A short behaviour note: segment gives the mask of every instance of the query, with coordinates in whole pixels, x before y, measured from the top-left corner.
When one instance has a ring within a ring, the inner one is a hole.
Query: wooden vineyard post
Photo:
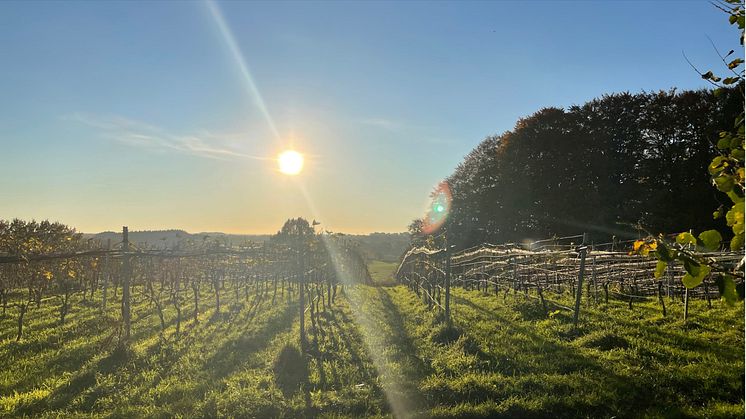
[[[106,256],[104,258],[104,273],[103,278],[102,301],[102,312],[105,314],[107,306],[107,298],[108,282],[110,274],[110,257],[108,253],[111,249],[111,239],[107,239],[107,244],[106,248],[107,252]]]
[[[575,302],[573,322],[575,326],[577,326],[579,315],[581,299],[583,280],[584,269],[587,250],[587,246],[583,245],[578,249],[580,256],[580,264],[578,276],[578,281],[576,289]]]
[[[299,322],[300,328],[299,339],[301,351],[305,350],[305,338],[304,317],[305,313],[304,300],[305,297],[304,292],[305,278],[303,254],[302,253],[299,246],[298,252],[299,264],[299,274],[298,278],[299,288],[299,316],[300,314]]]
[[[516,293],[517,281],[517,275],[516,266],[514,261],[514,257],[511,256],[509,259],[509,262],[511,266],[512,270],[512,286],[514,294]]]
[[[598,305],[598,290],[597,285],[596,264],[596,256],[593,256],[592,261],[592,280],[594,292],[594,305]]]
[[[446,255],[445,278],[445,318],[448,326],[452,325],[451,324],[450,305],[450,296],[451,274],[451,255],[450,246],[446,239]]]
[[[689,303],[689,288],[685,286],[684,299],[684,323],[686,323],[688,319]],[[686,246],[690,249],[692,248],[692,244],[690,244]],[[691,235],[692,231],[690,228],[689,232]]]
[[[673,282],[673,276],[674,274],[670,263],[667,268],[668,272],[667,285],[667,297],[668,295],[670,301],[674,300],[673,299],[673,295],[671,290],[671,286]]]
[[[122,260],[122,316],[124,327],[124,342],[127,343],[130,337],[131,324],[130,307],[130,281],[131,269],[129,256],[130,246],[128,235],[128,226],[123,226],[123,242],[122,247],[123,251]]]
[[[607,281],[603,284],[605,295],[605,303],[608,304],[608,286],[609,282]]]

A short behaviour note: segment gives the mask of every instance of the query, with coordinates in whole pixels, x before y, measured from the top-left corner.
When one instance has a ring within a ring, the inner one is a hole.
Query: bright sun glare
[[[295,151],[291,150],[287,150],[279,154],[277,161],[281,172],[288,175],[297,175],[301,171],[303,167],[304,161],[303,155]]]

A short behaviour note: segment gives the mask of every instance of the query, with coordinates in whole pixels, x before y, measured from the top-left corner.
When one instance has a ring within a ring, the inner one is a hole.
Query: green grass
[[[744,304],[732,308],[715,301],[709,311],[704,302],[693,302],[688,323],[683,323],[682,303],[667,300],[669,312],[663,319],[656,301],[638,304],[630,311],[624,301],[591,307],[584,300],[580,326],[575,330],[568,312],[546,317],[537,301],[518,294],[486,295],[476,291],[453,289],[453,329],[449,329],[437,321],[439,317],[403,286],[357,286],[340,293],[334,306],[320,313],[314,326],[306,312],[308,345],[305,354],[298,350],[299,325],[295,298],[250,295],[248,300],[226,291],[220,315],[215,316],[213,300],[205,288],[199,325],[191,321],[191,305],[185,302],[181,338],[174,337],[174,307],[166,311],[167,330],[162,338],[155,310],[142,300],[134,305],[133,347],[128,351],[116,350],[116,339],[94,305],[76,300],[65,326],[57,326],[57,304],[53,299],[28,313],[25,339],[15,343],[15,309],[0,322],[0,415],[16,416],[205,417],[350,417],[373,416],[476,417],[743,417],[744,405]],[[369,267],[376,283],[389,283],[395,264],[375,263]],[[114,317],[118,304],[111,303],[107,316]]]
[[[396,281],[393,276],[399,264],[397,263],[378,261],[373,261],[368,264],[368,268],[374,284],[379,285],[394,285]]]

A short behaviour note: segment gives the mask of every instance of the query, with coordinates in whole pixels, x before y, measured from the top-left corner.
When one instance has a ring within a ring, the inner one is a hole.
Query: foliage
[[[377,260],[391,262],[397,261],[401,254],[406,250],[410,243],[410,236],[406,233],[373,233],[366,235],[347,235],[351,240],[359,245],[360,252],[365,256],[366,260],[371,261]]]
[[[744,300],[744,285],[743,260],[739,266],[722,266],[701,251],[718,251],[724,239],[717,230],[711,229],[702,232],[696,237],[689,232],[684,232],[677,235],[674,243],[670,243],[662,236],[637,241],[633,251],[646,255],[652,250],[658,261],[655,277],[660,277],[670,262],[677,261],[682,263],[687,273],[681,280],[687,288],[693,288],[701,284],[708,275],[715,274],[719,292],[724,300],[731,304],[738,300]],[[714,219],[725,218],[727,226],[731,227],[732,237],[724,243],[733,251],[743,251],[744,245],[744,115],[742,110],[731,129],[720,132],[717,143],[718,155],[713,158],[707,168],[715,188],[726,195],[730,202],[722,205],[713,213]],[[735,52],[731,50],[727,55],[721,57],[723,62],[732,75],[724,78],[714,75],[712,71],[701,73],[702,78],[716,86],[715,97],[727,92],[734,86],[743,101],[744,95],[744,58],[733,58],[726,60]],[[744,6],[739,0],[729,0],[725,5],[718,6],[729,15],[729,24],[738,26],[742,46],[744,41]]]
[[[587,232],[593,241],[610,241],[611,236],[636,239],[638,223],[655,232],[682,231],[691,228],[701,231],[717,227],[719,220],[712,220],[712,209],[719,205],[717,193],[710,187],[710,179],[705,170],[712,159],[712,145],[719,132],[729,127],[742,108],[742,96],[731,87],[717,97],[707,90],[611,94],[568,109],[546,108],[518,122],[513,130],[486,139],[470,152],[447,179],[452,195],[451,210],[445,225],[449,233],[449,242],[462,249],[486,242],[501,243]],[[416,231],[418,226],[413,223],[410,229]]]
[[[463,249],[483,243],[521,242],[528,239],[570,235],[585,231],[593,241],[609,241],[614,236],[628,239],[637,238],[640,225],[655,233],[688,230],[702,231],[720,228],[721,221],[712,218],[712,211],[720,205],[723,197],[709,186],[714,181],[720,190],[729,194],[732,204],[725,206],[716,214],[725,217],[735,236],[734,249],[743,241],[743,223],[738,221],[743,208],[743,118],[738,118],[743,112],[743,59],[732,57],[733,50],[722,58],[731,76],[720,78],[709,72],[701,75],[717,87],[716,91],[670,91],[610,94],[566,109],[545,108],[517,122],[513,130],[487,138],[470,152],[447,179],[452,195],[452,206],[446,226],[451,244]],[[729,0],[722,8],[730,13],[730,23],[743,28],[743,5],[737,0]],[[421,225],[414,222],[410,227],[414,244],[422,245]],[[722,154],[713,161],[712,154],[716,143]],[[709,166],[712,178],[705,171]]]
[[[269,239],[273,242],[304,247],[307,247],[312,245],[315,234],[314,228],[308,221],[300,217],[299,218],[287,220],[279,231]]]
[[[82,235],[78,233],[72,228],[57,222],[50,222],[46,220],[40,222],[15,219],[8,221],[0,219],[0,254],[25,256],[29,255],[79,250]]]
[[[717,147],[719,153],[712,161],[708,167],[713,183],[718,190],[726,194],[731,202],[720,206],[713,214],[715,219],[724,217],[728,226],[732,228],[733,236],[730,242],[730,250],[737,251],[744,248],[744,181],[746,177],[744,173],[744,113],[742,112],[731,129],[720,132]],[[718,77],[711,70],[700,76],[716,86],[715,94],[720,95],[730,86],[736,85],[743,100],[744,84],[744,59],[740,57],[733,58],[734,51],[730,50],[725,56],[720,57],[730,73],[729,77]],[[736,25],[740,32],[740,44],[744,46],[744,4],[739,0],[729,0],[720,8],[729,15],[729,21],[731,25]]]

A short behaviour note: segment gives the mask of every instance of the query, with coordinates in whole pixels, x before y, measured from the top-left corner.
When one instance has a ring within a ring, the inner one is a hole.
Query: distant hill
[[[245,244],[249,242],[261,243],[269,239],[270,235],[230,234],[219,232],[210,232],[190,233],[183,230],[155,230],[151,231],[129,231],[129,238],[130,242],[142,248],[158,249],[173,248],[180,242],[190,242],[198,243],[206,240],[234,246]],[[373,233],[366,235],[347,235],[351,240],[358,244],[366,259],[396,262],[409,245],[410,239],[408,233]],[[116,232],[108,231],[94,234],[85,234],[85,238],[92,238],[104,244],[110,239],[113,245],[122,242],[122,232]]]
[[[408,233],[373,233],[366,235],[351,235],[352,240],[358,243],[365,256],[368,260],[379,260],[389,262],[397,262],[401,256],[410,244],[410,237]]]
[[[216,241],[230,245],[238,245],[245,244],[249,242],[263,242],[269,238],[269,235],[253,235],[229,234],[218,232],[211,232],[189,233],[183,230],[155,230],[151,231],[129,231],[129,242],[145,248],[155,248],[162,249],[175,247],[179,242],[190,241],[197,243],[207,240],[212,242]],[[95,239],[105,243],[110,239],[113,245],[122,241],[122,233],[108,231],[94,234],[86,234],[85,237]]]

